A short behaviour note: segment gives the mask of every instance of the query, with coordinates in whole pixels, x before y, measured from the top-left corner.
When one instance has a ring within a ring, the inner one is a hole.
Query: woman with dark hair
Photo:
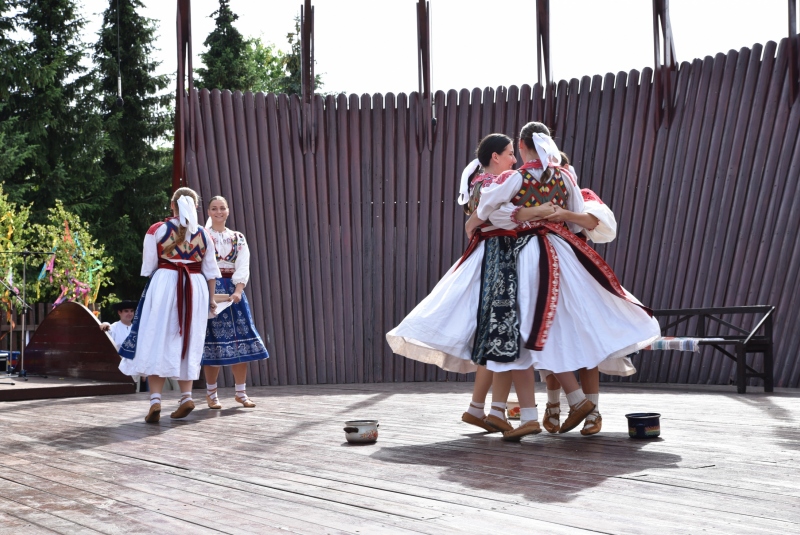
[[[496,279],[517,280],[518,337],[525,343],[515,353],[509,352],[507,360],[488,360],[487,370],[498,372],[536,368],[550,370],[555,374],[565,391],[571,412],[560,428],[561,433],[571,430],[593,411],[595,404],[586,398],[573,374],[573,370],[590,369],[620,359],[648,345],[660,335],[660,328],[647,309],[621,287],[612,270],[595,251],[575,234],[586,229],[595,229],[599,219],[585,212],[582,195],[572,171],[560,166],[561,156],[545,125],[534,122],[525,125],[520,134],[519,151],[525,162],[518,170],[483,187],[479,204],[465,227],[473,242],[482,239],[482,232],[475,232],[488,222],[496,226],[510,226],[509,219],[515,225],[516,241],[513,246],[515,265],[504,265],[502,276],[494,275]],[[497,296],[488,293],[481,296],[481,306],[476,345],[481,343],[481,334],[490,339],[503,335],[502,325],[491,319],[506,312]],[[523,209],[546,207],[551,213],[534,221],[523,221],[518,217]],[[493,274],[484,270],[483,288],[497,288],[490,278]],[[483,254],[507,258],[510,249],[490,253],[488,244]],[[516,336],[511,332],[506,334],[509,341]],[[471,256],[461,260],[466,264]]]
[[[144,420],[148,423],[157,423],[160,418],[162,389],[167,378],[177,379],[182,393],[178,409],[171,413],[171,418],[185,418],[195,407],[192,397],[192,382],[199,377],[209,311],[217,307],[212,298],[216,278],[221,277],[215,258],[214,243],[207,231],[197,224],[198,194],[189,188],[178,188],[173,195],[171,202],[173,217],[151,226],[144,239],[141,275],[150,278],[135,313],[130,333],[118,351],[122,359],[119,368],[125,374],[147,376],[150,387],[150,409]]]
[[[481,227],[482,241],[474,243],[472,253],[463,263],[459,261],[448,271],[428,296],[396,327],[387,334],[387,341],[394,352],[417,361],[436,365],[444,370],[462,373],[477,372],[472,402],[461,420],[491,432],[501,430],[510,432],[513,428],[505,421],[505,398],[502,404],[495,405],[494,401],[496,394],[506,398],[511,385],[511,374],[500,384],[496,381],[493,390],[493,406],[489,416],[484,416],[484,401],[494,378],[485,368],[488,359],[494,358],[494,352],[474,347],[476,328],[476,314],[480,300],[484,245],[500,241],[512,244],[516,239],[515,231],[499,229],[487,223]],[[512,140],[503,134],[490,134],[481,141],[476,152],[477,158],[462,174],[459,202],[469,215],[479,203],[482,188],[507,176],[516,162]],[[533,370],[514,372],[515,375],[530,377],[525,388],[516,387],[525,424],[529,420],[533,423],[525,428],[523,434],[539,433],[534,395]],[[517,441],[521,435],[505,437]],[[479,166],[484,171],[476,175]]]

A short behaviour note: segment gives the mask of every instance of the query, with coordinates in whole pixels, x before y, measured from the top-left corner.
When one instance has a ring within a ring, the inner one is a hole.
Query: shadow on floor
[[[385,462],[436,467],[445,469],[436,472],[439,478],[479,491],[520,497],[519,501],[548,502],[569,502],[586,490],[597,486],[613,478],[635,478],[648,469],[674,469],[682,459],[679,455],[661,452],[653,448],[663,439],[647,440],[633,440],[625,433],[607,433],[589,438],[574,434],[564,435],[541,435],[526,438],[520,443],[508,443],[492,436],[479,436],[430,444],[392,447],[383,448],[370,456],[374,459]],[[507,503],[516,503],[511,497]]]

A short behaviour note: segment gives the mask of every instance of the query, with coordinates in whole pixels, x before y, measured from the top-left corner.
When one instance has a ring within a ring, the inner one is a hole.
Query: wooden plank
[[[363,288],[364,275],[362,258],[364,249],[362,232],[364,228],[363,219],[364,205],[362,201],[361,179],[362,168],[361,163],[362,153],[360,107],[359,98],[355,95],[350,95],[348,108],[349,112],[348,120],[350,157],[348,175],[353,213],[351,218],[353,262],[353,297],[355,317],[354,338],[355,342],[353,350],[356,361],[356,382],[368,382],[365,351],[367,347],[364,340],[365,318],[370,312],[364,308],[365,302]]]
[[[394,306],[391,316],[391,327],[400,323],[407,313],[408,291],[399,290],[407,288],[408,272],[409,267],[407,261],[410,246],[408,233],[409,225],[409,153],[414,150],[408,142],[409,118],[408,98],[405,93],[399,93],[396,99],[395,128],[394,134],[396,149],[394,154],[395,164],[394,170],[396,187],[395,192],[396,207],[395,214],[395,233],[394,262],[395,268],[394,289],[395,295],[393,300]],[[394,354],[394,376],[396,381],[414,380],[414,361]]]
[[[313,189],[317,198],[314,204],[318,207],[319,215],[315,225],[311,229],[312,235],[316,234],[319,245],[319,256],[311,259],[318,274],[318,285],[313,293],[321,300],[321,305],[315,304],[315,310],[323,310],[323,316],[326,320],[321,326],[317,326],[317,346],[323,359],[327,383],[345,382],[343,341],[340,337],[342,332],[342,316],[334,312],[334,272],[341,264],[341,257],[337,258],[338,267],[333,259],[332,248],[340,246],[338,242],[332,244],[333,230],[331,223],[331,202],[329,188],[331,181],[331,175],[338,176],[336,164],[330,165],[326,138],[328,131],[326,125],[329,115],[326,109],[328,101],[335,111],[335,102],[333,98],[323,101],[322,96],[315,96],[315,107],[319,112],[316,116],[316,152],[314,158],[314,173],[315,181],[309,185],[309,189]],[[341,287],[341,273],[338,274],[336,289]],[[335,228],[340,235],[337,212]],[[313,216],[316,211],[312,207],[309,213]],[[338,367],[336,361],[341,361]]]
[[[262,293],[262,320],[267,328],[260,332],[271,356],[266,362],[269,372],[270,384],[286,384],[285,345],[278,352],[276,340],[284,340],[283,323],[278,317],[281,304],[280,267],[278,255],[272,253],[277,251],[278,241],[274,191],[267,118],[267,100],[262,92],[255,96],[255,120],[261,176],[259,184],[262,196],[255,202],[262,206],[263,225],[261,235],[265,237],[258,251],[259,264],[262,271],[266,265],[268,274],[263,289],[269,291]],[[258,191],[258,187],[254,184],[254,191]]]
[[[247,138],[247,151],[249,160],[250,180],[248,185],[250,198],[244,202],[250,207],[251,219],[247,224],[248,232],[256,240],[251,251],[251,265],[257,267],[251,271],[248,292],[250,296],[248,299],[256,328],[267,346],[267,335],[273,331],[268,321],[269,311],[267,306],[272,300],[272,293],[270,288],[267,256],[264,200],[264,193],[262,187],[262,167],[258,134],[257,119],[259,111],[256,104],[256,96],[249,91],[244,97],[244,115]],[[266,360],[251,363],[250,368],[251,384],[261,386],[271,385],[270,368]]]
[[[272,309],[283,311],[283,318],[289,317],[294,321],[291,279],[294,267],[290,267],[290,257],[288,219],[295,215],[287,213],[287,204],[284,191],[287,178],[291,178],[290,165],[285,166],[284,155],[281,149],[281,136],[287,134],[279,123],[279,100],[273,93],[266,96],[267,138],[269,149],[269,160],[272,165],[271,181],[274,216],[274,228],[276,232],[273,253],[279,264],[278,271],[272,273],[280,293],[280,304]],[[294,330],[287,325],[281,332],[275,332],[284,336],[282,341],[284,349],[278,356],[278,372],[282,384],[298,384],[298,373],[295,361],[300,359],[303,352],[297,347]],[[285,117],[287,105],[286,99],[282,98],[280,116]],[[282,232],[277,232],[278,227],[286,229]],[[285,319],[281,323],[286,324]]]
[[[311,151],[311,147],[306,147],[306,152],[302,157],[298,146],[295,153],[295,159],[302,158],[303,166],[302,179],[297,181],[301,188],[298,192],[298,205],[300,218],[304,244],[302,248],[305,270],[303,277],[303,286],[305,294],[306,311],[305,318],[307,346],[313,348],[309,358],[314,361],[315,371],[310,379],[311,384],[334,382],[333,362],[328,355],[328,348],[330,329],[329,322],[330,315],[325,313],[323,294],[323,270],[327,271],[331,266],[322,262],[321,244],[322,238],[327,239],[329,233],[321,234],[321,220],[323,209],[320,192],[317,186],[317,174],[325,174],[324,153],[316,141],[316,153]],[[318,124],[322,115],[322,99],[315,97],[317,111],[312,129],[311,136],[318,140]],[[314,321],[321,315],[329,321]],[[322,166],[317,166],[317,159],[322,157]]]
[[[421,243],[419,239],[420,226],[421,200],[421,161],[420,152],[415,140],[416,125],[419,119],[420,98],[418,92],[411,92],[409,96],[409,122],[408,137],[409,173],[408,237],[409,245],[406,269],[408,279],[406,294],[406,311],[410,312],[422,298],[419,281],[424,278],[424,274],[419,269],[419,259],[421,255]],[[425,381],[426,367],[423,363],[413,362],[413,377],[406,376],[408,380]]]
[[[447,259],[442,258],[444,218],[443,205],[446,199],[450,200],[451,194],[445,194],[443,181],[445,181],[446,136],[439,134],[434,141],[429,180],[430,184],[429,195],[429,212],[430,230],[427,244],[429,269],[428,273],[429,281],[428,292],[434,287],[449,267]],[[434,101],[442,104],[437,111],[438,117],[438,131],[447,130],[448,112],[448,105],[445,94],[441,91],[436,91]],[[447,375],[445,371],[435,367],[433,376],[434,380],[445,380]]]
[[[300,196],[296,186],[297,177],[302,175],[303,170],[300,146],[299,101],[297,95],[287,96],[281,94],[278,98],[278,108],[281,118],[279,136],[284,174],[284,200],[286,204],[286,229],[289,239],[284,254],[288,255],[290,268],[289,277],[292,299],[286,310],[291,311],[294,326],[305,325],[308,293],[303,282],[305,258],[303,249],[307,246],[305,239],[307,235],[302,229],[305,214],[298,213],[300,209],[298,203]],[[297,352],[294,356],[294,364],[298,384],[307,384],[316,377],[315,355],[308,346],[307,330],[294,328],[293,332]]]
[[[341,300],[345,328],[343,332],[345,347],[348,351],[347,362],[345,369],[345,380],[349,383],[361,381],[358,369],[359,355],[357,348],[356,333],[360,322],[356,317],[360,312],[359,307],[356,303],[353,256],[353,216],[351,212],[352,201],[349,177],[351,166],[350,150],[349,137],[348,103],[346,95],[339,95],[337,99],[336,114],[336,133],[337,147],[342,147],[335,152],[338,157],[338,205],[340,207],[339,226],[341,230],[342,285],[343,291],[337,302]],[[337,197],[332,193],[331,198],[336,200]]]
[[[364,313],[362,320],[363,329],[361,333],[363,340],[364,382],[376,382],[376,364],[374,350],[375,315],[374,304],[374,275],[373,270],[379,269],[375,264],[375,249],[376,245],[373,224],[373,193],[374,159],[378,156],[372,153],[373,127],[372,118],[373,114],[372,100],[368,94],[362,94],[360,101],[360,112],[358,118],[358,129],[362,140],[358,163],[360,170],[360,181],[354,186],[360,190],[361,199],[359,215],[361,216],[361,266],[363,295],[361,300]]]
[[[386,331],[384,329],[383,284],[385,260],[384,251],[384,216],[385,190],[388,185],[385,179],[385,153],[384,102],[383,95],[377,93],[372,96],[372,107],[370,115],[370,131],[367,135],[371,140],[370,148],[371,156],[369,181],[370,190],[368,194],[371,201],[370,219],[369,224],[371,252],[367,257],[371,282],[370,298],[371,328],[367,334],[368,338],[367,348],[372,359],[372,382],[386,382],[385,365],[386,342],[383,335]]]
[[[332,337],[329,341],[331,346],[328,351],[333,357],[333,373],[337,383],[352,382],[352,376],[347,365],[349,359],[344,347],[352,347],[352,334],[346,331],[344,309],[345,292],[335,291],[345,288],[343,251],[342,210],[340,196],[341,182],[347,182],[339,177],[339,153],[338,122],[336,97],[329,95],[325,97],[323,124],[324,135],[320,135],[318,152],[324,154],[326,173],[318,173],[318,186],[326,200],[324,209],[328,215],[321,218],[327,229],[323,242],[326,246],[330,264],[329,295],[326,299],[329,307],[325,312],[334,320],[328,325],[333,327]]]
[[[396,172],[397,168],[397,107],[394,93],[386,93],[383,114],[384,161],[382,182],[383,186],[383,235],[382,239],[384,259],[382,273],[382,306],[380,328],[375,334],[376,347],[383,356],[383,382],[396,382],[402,380],[402,361],[390,351],[384,335],[395,325],[394,317],[395,303],[399,298],[396,281],[397,252],[396,247],[396,220],[397,204],[396,200],[397,180]]]

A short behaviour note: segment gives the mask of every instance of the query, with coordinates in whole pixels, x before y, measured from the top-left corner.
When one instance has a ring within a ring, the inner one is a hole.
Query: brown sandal
[[[570,411],[567,418],[561,426],[559,432],[561,434],[565,433],[573,429],[591,413],[595,409],[595,404],[587,399],[583,399],[580,403],[573,407],[570,407]]]
[[[494,428],[495,430],[503,432],[511,431],[515,428],[506,420],[489,414],[485,419],[485,423]]]
[[[461,418],[462,422],[479,427],[489,433],[494,433],[499,431],[485,422],[485,417],[482,419],[471,414],[467,412],[464,412]]]
[[[516,442],[521,440],[524,436],[541,433],[542,430],[538,421],[535,420],[531,420],[522,425],[519,426],[515,429],[503,433],[503,441]]]
[[[584,423],[584,427],[580,431],[581,435],[588,436],[593,435],[599,433],[602,427],[602,418],[600,414],[596,412],[596,416],[593,420],[589,418],[594,414],[590,414],[586,419]]]
[[[161,405],[160,403],[150,404],[150,408],[148,413],[144,418],[146,423],[158,423],[160,419]]]
[[[237,402],[242,404],[244,406],[242,407],[251,408],[256,407],[255,403],[249,400],[245,392],[241,397],[238,393],[237,393],[234,398]]]
[[[214,388],[211,395],[206,396],[208,407],[211,409],[221,409],[222,407],[216,394],[218,389]]]
[[[549,403],[548,401],[544,415],[542,425],[548,433],[554,434],[559,432],[560,428],[560,403]],[[550,410],[555,408],[559,409],[558,411]]]
[[[170,417],[173,419],[178,419],[186,417],[190,413],[194,410],[195,406],[193,400],[190,400],[180,404],[177,410],[171,413]]]

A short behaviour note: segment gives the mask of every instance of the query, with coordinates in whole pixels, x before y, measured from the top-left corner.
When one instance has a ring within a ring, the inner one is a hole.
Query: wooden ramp
[[[82,305],[72,302],[65,302],[49,313],[38,327],[25,350],[24,369],[33,376],[27,380],[17,378],[0,380],[6,383],[14,381],[15,385],[0,385],[0,401],[7,401],[114,394],[128,394],[135,391],[135,386],[130,377],[121,373],[118,368],[120,357],[108,336],[100,330],[98,321],[92,312]]]
[[[429,533],[715,533],[736,534],[791,533],[800,530],[800,442],[798,438],[800,395],[793,393],[736,395],[734,388],[717,390],[610,387],[600,397],[605,429],[596,437],[582,437],[576,432],[554,437],[545,433],[513,445],[480,433],[458,421],[468,402],[471,385],[460,383],[408,383],[331,386],[255,387],[249,394],[259,403],[256,409],[233,408],[232,389],[220,389],[224,410],[214,411],[200,407],[184,421],[162,420],[158,426],[143,423],[147,394],[51,401],[31,401],[0,404],[0,533],[304,533]],[[625,412],[654,411],[662,413],[662,440],[637,441],[627,438]],[[347,418],[380,418],[380,438],[376,445],[351,446],[344,443],[343,423]],[[166,415],[176,406],[178,393],[166,393],[164,405]]]

